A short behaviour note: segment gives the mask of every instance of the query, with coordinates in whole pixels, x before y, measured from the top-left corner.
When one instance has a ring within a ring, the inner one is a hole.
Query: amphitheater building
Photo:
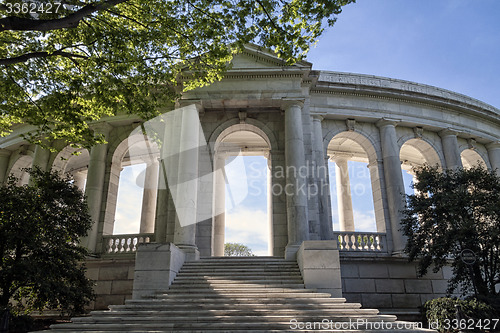
[[[11,135],[0,140],[0,183],[10,175],[18,176],[22,184],[29,182],[23,168],[35,166],[71,174],[76,185],[85,191],[94,225],[83,242],[94,255],[87,260],[88,276],[96,281],[94,309],[103,309],[112,304],[124,304],[125,300],[147,296],[168,288],[182,267],[202,259],[224,256],[227,183],[223,168],[238,155],[266,157],[268,169],[267,224],[269,236],[269,255],[261,260],[279,258],[297,262],[305,287],[388,313],[404,315],[414,314],[425,301],[445,294],[451,270],[446,268],[418,278],[415,263],[410,263],[403,253],[405,238],[399,228],[405,190],[404,172],[411,174],[413,167],[428,164],[444,169],[481,165],[491,169],[500,169],[500,110],[475,99],[443,89],[407,81],[376,76],[316,70],[307,61],[286,67],[280,60],[256,47],[248,46],[245,51],[234,58],[232,67],[221,81],[183,94],[176,107],[178,117],[162,127],[165,141],[180,149],[173,153],[144,133],[144,128],[156,129],[131,114],[107,118],[92,125],[94,130],[106,136],[107,142],[74,155],[75,149],[58,142],[51,143],[58,152],[50,152],[23,140],[22,135],[30,130],[30,126],[18,126]],[[142,175],[143,195],[135,200],[141,212],[139,233],[133,234],[113,234],[121,172],[124,167],[145,162],[146,168]],[[353,205],[353,191],[350,187],[349,161],[365,163],[371,192],[375,231],[360,230]],[[336,191],[330,191],[329,169],[335,167]],[[336,197],[338,214],[332,214],[332,197]],[[339,227],[332,228],[334,219]]]

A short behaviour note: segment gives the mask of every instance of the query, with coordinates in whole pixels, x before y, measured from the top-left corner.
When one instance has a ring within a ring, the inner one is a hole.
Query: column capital
[[[304,106],[304,98],[282,98],[280,108],[285,111],[289,108],[293,106],[297,106],[301,108]]]
[[[330,158],[333,162],[340,161],[345,161],[351,159],[354,155],[353,153],[341,152],[334,152],[331,156],[330,154]]]
[[[285,154],[284,150],[280,150],[276,149],[274,150],[270,150],[270,158],[271,160],[278,159],[278,158],[281,159],[283,158]]]
[[[324,115],[315,114],[313,115],[312,116],[313,121],[317,122],[321,122],[320,123],[324,120]]]
[[[93,133],[95,133],[104,135],[106,139],[109,135],[109,132],[112,130],[113,126],[112,126],[106,122],[102,121],[94,123],[93,123],[88,126],[95,132]]]
[[[204,110],[203,103],[201,99],[179,99],[176,103],[175,107],[178,108],[182,108],[190,105],[195,104],[198,110],[198,112],[204,112]]]
[[[448,136],[458,136],[459,133],[458,130],[451,128],[447,128],[438,132],[438,135],[442,138]]]
[[[380,128],[388,126],[392,126],[396,127],[401,121],[400,119],[388,118],[382,118],[376,122],[376,126]]]

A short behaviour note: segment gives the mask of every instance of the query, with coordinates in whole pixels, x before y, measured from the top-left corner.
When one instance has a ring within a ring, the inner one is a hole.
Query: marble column
[[[176,204],[177,216],[174,233],[174,243],[185,252],[187,256],[187,260],[195,260],[199,255],[196,245],[197,201],[198,179],[198,167],[201,125],[199,121],[198,110],[193,106],[182,108],[182,116],[180,138],[180,150],[178,162],[178,177],[176,187]]]
[[[272,164],[270,154],[269,152],[266,156],[267,160],[267,210],[268,228],[269,232],[268,247],[268,255],[272,256],[274,251],[274,238],[275,232],[274,234],[273,217],[273,205],[272,182]]]
[[[3,185],[3,184],[8,177],[7,172],[8,167],[11,154],[11,152],[5,149],[0,149],[0,186]]]
[[[457,132],[449,129],[446,129],[439,132],[441,138],[446,165],[446,169],[456,169],[462,167],[460,152],[457,139]]]
[[[74,180],[74,185],[77,186],[83,193],[85,190],[86,174],[80,171],[77,171],[72,173],[72,176]]]
[[[496,171],[497,175],[500,176],[500,142],[494,142],[486,145],[490,162],[491,168]]]
[[[352,199],[348,166],[348,156],[335,154],[332,158],[335,164],[336,182],[337,196],[338,208],[340,231],[355,232]]]
[[[220,153],[216,153],[215,161],[214,202],[214,252],[213,250],[214,256],[224,256],[225,228],[225,181],[224,172],[226,155]]]
[[[397,143],[396,125],[397,121],[383,119],[377,122],[380,132],[385,182],[393,242],[393,251],[398,253],[402,252],[406,244],[406,238],[399,229],[401,228],[402,211],[405,207],[405,199],[404,194],[405,192],[400,159],[400,152]]]
[[[39,167],[42,171],[46,171],[48,168],[48,164],[50,157],[50,151],[41,147],[42,146],[36,145],[33,157],[32,166],[32,168]]]
[[[157,191],[159,168],[159,164],[158,160],[153,158],[153,160],[148,163],[146,167],[145,174],[142,204],[141,218],[140,225],[140,233],[153,233],[155,226],[155,217],[156,207]]]
[[[329,194],[327,161],[325,158],[325,151],[323,143],[323,134],[321,124],[323,117],[321,116],[313,116],[313,155],[316,166],[315,175],[316,183],[318,190],[318,203],[320,231],[320,240],[329,240],[333,239],[333,229],[328,210],[328,194]]]
[[[309,239],[308,217],[307,206],[307,191],[306,180],[307,174],[304,174],[305,162],[302,114],[302,103],[298,101],[286,101],[284,106],[285,110],[285,150],[286,172],[286,184],[285,188],[287,208],[288,241],[286,257],[293,257],[303,241]]]
[[[88,233],[88,236],[82,240],[82,244],[87,247],[89,251],[94,253],[100,251],[96,247],[99,230],[101,206],[102,202],[104,182],[106,167],[106,161],[108,148],[108,144],[99,144],[92,147],[90,152],[89,165],[87,175],[87,180],[85,192],[86,196],[90,215],[93,222],[92,226]],[[104,135],[105,139],[107,140],[112,127],[106,123],[100,123],[93,126],[93,130],[97,133]]]
[[[176,110],[164,114],[163,120],[164,130],[161,145],[159,168],[158,186],[155,223],[155,239],[157,243],[162,243],[173,242],[173,230],[175,227],[175,208],[173,201],[170,185],[174,186],[177,180],[179,144],[180,130],[182,121],[180,112]]]

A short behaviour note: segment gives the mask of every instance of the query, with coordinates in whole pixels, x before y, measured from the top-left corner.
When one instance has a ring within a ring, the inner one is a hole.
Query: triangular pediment
[[[235,55],[231,61],[232,67],[231,69],[263,69],[280,68],[285,67],[299,69],[310,69],[312,66],[311,62],[301,61],[293,65],[286,65],[284,61],[279,58],[271,51],[253,44],[250,44],[245,46],[243,51]]]

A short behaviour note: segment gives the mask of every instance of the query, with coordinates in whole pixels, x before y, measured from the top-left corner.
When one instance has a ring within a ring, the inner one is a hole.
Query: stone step
[[[204,333],[208,332],[221,333],[236,333],[240,332],[249,333],[282,333],[286,331],[293,332],[330,332],[353,333],[393,333],[397,332],[406,333],[423,333],[427,332],[431,333],[435,333],[436,331],[425,329],[401,329],[396,331],[395,329],[373,329],[347,330],[341,329],[337,330],[323,329],[318,330],[308,329],[294,329],[292,330],[288,328],[274,329],[258,329],[234,328],[230,329],[212,328],[206,328],[198,330],[180,328],[176,328],[174,332],[193,333]],[[126,330],[126,332],[133,333],[172,333],[173,329],[149,329],[146,331],[143,329],[136,330],[131,328]],[[100,333],[121,332],[125,332],[121,329],[117,329],[95,330],[79,329],[77,333]],[[58,332],[75,332],[73,327],[68,329],[57,329]],[[54,332],[53,330],[49,331],[38,331],[41,333]],[[318,322],[318,327],[321,327]]]
[[[303,317],[321,317],[325,318],[325,316],[332,317],[337,317],[340,315],[350,317],[360,315],[379,315],[378,310],[374,309],[348,309],[344,308],[322,309],[311,308],[303,309],[291,309],[283,308],[279,309],[267,307],[256,309],[249,308],[243,309],[190,309],[197,312],[192,313],[197,316],[260,316],[271,313],[276,316],[278,315],[286,317],[293,316],[294,318]],[[130,308],[131,309],[121,309],[118,311],[94,311],[89,314],[93,317],[110,317],[119,316],[157,316],[161,317],[170,316],[184,316],[188,317],[191,315],[186,313],[186,309],[173,308],[160,310],[150,309],[146,310]]]
[[[121,323],[125,324],[132,323],[154,323],[158,324],[162,323],[167,324],[201,323],[233,323],[237,322],[254,323],[266,322],[267,323],[281,322],[293,320],[300,322],[320,322],[326,317],[315,315],[307,316],[301,315],[297,316],[293,314],[273,315],[266,314],[240,315],[211,315],[183,314],[176,316],[163,317],[154,315],[152,316],[123,316],[116,312],[114,315],[104,316],[91,316],[74,318],[73,323],[77,325],[94,323],[107,324]],[[354,319],[359,320],[373,321],[396,322],[396,316],[380,315],[376,315],[359,313],[355,316],[344,315],[340,314],[329,316],[327,320],[335,322],[347,322]]]
[[[187,271],[181,270],[177,275],[177,277],[196,276],[205,276],[213,278],[229,278],[233,277],[237,280],[237,277],[253,277],[260,276],[263,278],[267,278],[274,277],[272,278],[281,277],[300,277],[300,270],[294,271],[286,272],[278,270],[270,272],[271,271],[242,271],[238,270],[230,271],[219,271],[207,272],[191,271]],[[265,276],[261,275],[265,273]]]
[[[268,298],[285,299],[287,300],[291,298],[323,298],[330,297],[330,294],[324,293],[314,293],[309,290],[302,292],[266,292],[244,293],[237,292],[231,293],[232,292],[202,293],[195,293],[197,292],[190,293],[185,291],[177,293],[166,293],[154,296],[158,299],[167,298],[174,298],[189,299],[198,298],[198,302],[204,299],[234,299],[263,298],[267,297]]]
[[[243,279],[245,278],[237,279],[219,279],[199,277],[191,277],[179,278],[177,277],[174,281],[174,285],[181,284],[185,285],[188,284],[190,285],[195,284],[257,284],[273,284],[277,285],[290,284],[303,284],[303,280],[298,277],[293,279],[288,278],[286,279]]]
[[[74,323],[58,325],[52,331],[63,332],[146,332],[151,333],[158,332],[232,332],[282,332],[286,331],[301,332],[370,332],[375,333],[394,332],[381,324],[389,325],[396,322],[396,317],[391,315],[381,315],[376,309],[362,309],[360,303],[346,303],[345,298],[332,298],[329,293],[320,293],[313,289],[306,289],[296,262],[270,257],[223,257],[221,258],[205,258],[199,261],[185,263],[169,289],[143,299],[127,300],[124,305],[110,306],[110,311],[93,311],[90,316],[73,319]],[[337,330],[291,329],[294,322],[323,324],[322,329],[326,320],[330,323],[342,323],[346,325],[362,320],[364,324],[353,329],[343,326]],[[411,330],[398,330],[405,333],[414,332]],[[373,331],[370,325],[378,325]],[[414,330],[419,333],[423,330]]]
[[[183,311],[208,309],[217,310],[258,310],[262,309],[267,310],[272,307],[273,311],[288,310],[306,310],[313,309],[316,311],[320,311],[334,309],[357,309],[361,308],[361,304],[357,303],[309,302],[305,299],[299,299],[295,302],[289,302],[285,304],[279,301],[271,302],[270,300],[266,302],[259,302],[257,301],[244,303],[228,302],[214,302],[213,300],[210,302],[178,302],[161,300],[157,300],[149,302],[142,300],[139,302],[134,301],[124,305],[110,305],[109,308],[113,311],[122,311],[135,310],[140,311],[144,310],[159,311],[166,311],[174,309],[183,309]]]
[[[298,288],[282,288],[270,287],[266,288],[260,287],[243,287],[235,286],[223,288],[201,286],[197,288],[189,287],[191,288],[180,288],[172,287],[165,292],[159,295],[169,294],[169,295],[181,293],[191,294],[192,293],[202,293],[223,295],[228,294],[247,294],[252,295],[256,293],[258,294],[269,293],[313,293],[317,290],[313,289],[305,289],[302,285],[302,289]]]
[[[242,265],[259,265],[263,266],[268,265],[297,265],[297,262],[290,260],[281,260],[277,259],[271,260],[259,260],[237,259],[213,259],[209,260],[205,259],[201,259],[197,261],[189,261],[184,264],[187,266],[212,265],[233,265],[237,264]]]
[[[242,263],[234,262],[220,262],[212,263],[208,262],[204,263],[203,262],[199,263],[188,262],[183,265],[183,268],[204,268],[211,267],[209,268],[230,267],[252,268],[259,267],[265,267],[269,268],[280,267],[295,268],[299,266],[295,263],[290,263],[274,262],[266,263],[268,262],[261,263],[257,262],[253,263],[248,263],[240,262]]]
[[[155,306],[173,304],[189,304],[193,303],[197,304],[231,304],[235,306],[246,305],[256,305],[260,304],[265,305],[270,304],[274,304],[290,306],[297,304],[323,305],[328,304],[353,304],[351,303],[345,303],[345,298],[331,298],[327,297],[309,298],[299,298],[295,299],[285,298],[287,303],[283,303],[283,298],[273,297],[275,298],[265,298],[245,297],[231,298],[230,302],[227,297],[216,298],[212,298],[205,300],[201,303],[200,299],[190,298],[185,299],[179,298],[167,298],[139,299],[131,299],[125,301],[125,305],[148,304]]]
[[[224,272],[232,272],[230,273],[239,272],[271,272],[269,273],[276,272],[293,272],[291,273],[299,272],[300,274],[300,269],[297,267],[288,267],[272,266],[264,267],[260,266],[250,267],[228,266],[212,267],[206,266],[208,267],[197,267],[193,266],[193,267],[182,268],[181,272],[205,272],[209,273]]]
[[[274,330],[283,332],[284,330],[294,332],[291,328],[295,322],[285,321],[279,322],[246,322],[230,323],[222,322],[208,323],[202,322],[180,323],[171,324],[162,322],[138,323],[114,323],[106,324],[102,323],[96,324],[85,324],[81,323],[77,325],[63,324],[58,325],[58,331],[75,332],[113,332],[117,331],[126,332],[193,332],[205,332],[209,331],[226,332],[251,332],[255,331],[270,332]],[[317,330],[299,330],[303,332],[311,332],[315,331],[320,332],[377,332],[390,333],[398,332],[413,333],[432,332],[428,330],[408,329],[394,329],[398,323],[401,325],[407,325],[411,328],[411,323],[393,322],[385,322],[382,324],[378,321],[373,322],[369,321],[360,323],[355,325],[356,329],[350,330],[326,330],[320,329],[319,321]],[[349,322],[344,322],[344,325],[349,326]],[[75,326],[78,326],[76,331]]]
[[[236,262],[265,262],[263,263],[275,262],[296,263],[296,260],[286,260],[281,257],[263,256],[255,256],[249,257],[235,256],[231,257],[225,256],[220,256],[218,257],[201,257],[198,262]],[[197,262],[191,262],[195,264]]]
[[[256,284],[258,283],[253,284],[249,283],[241,284],[235,283],[231,284],[223,283],[199,283],[195,284],[191,283],[181,283],[177,282],[170,286],[168,290],[173,290],[189,288],[190,290],[197,289],[227,290],[258,289],[264,289],[266,290],[279,288],[296,289],[305,289],[304,284],[275,284]]]

